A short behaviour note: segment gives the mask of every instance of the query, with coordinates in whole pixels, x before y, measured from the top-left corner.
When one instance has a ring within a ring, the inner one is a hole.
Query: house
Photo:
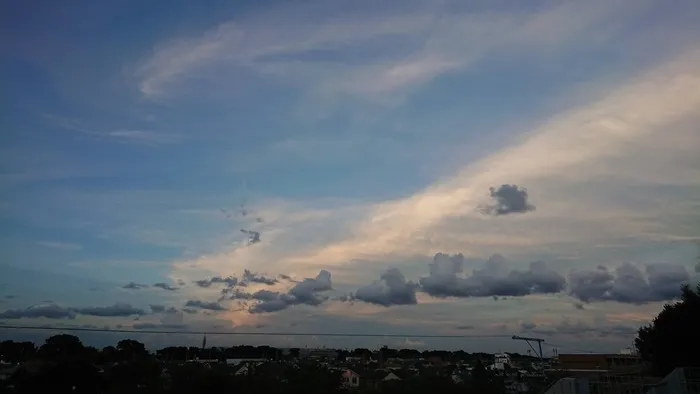
[[[509,355],[505,353],[498,353],[493,356],[495,357],[494,362],[489,368],[493,370],[497,370],[502,371],[506,369],[506,366],[511,364],[511,360]]]
[[[343,386],[349,388],[358,388],[360,385],[360,375],[352,369],[347,368],[342,371],[341,377],[342,375]]]

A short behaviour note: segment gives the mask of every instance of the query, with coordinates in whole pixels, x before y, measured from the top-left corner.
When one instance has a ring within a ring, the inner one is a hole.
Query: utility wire
[[[456,335],[404,334],[373,334],[351,333],[313,333],[291,332],[253,332],[231,331],[200,331],[156,330],[116,329],[76,327],[60,327],[38,326],[20,326],[0,325],[0,329],[29,330],[73,331],[78,332],[96,332],[119,333],[158,334],[223,335],[275,336],[306,336],[335,337],[381,337],[404,338],[461,338],[465,339],[472,338],[511,338],[511,335],[485,335],[471,334]]]

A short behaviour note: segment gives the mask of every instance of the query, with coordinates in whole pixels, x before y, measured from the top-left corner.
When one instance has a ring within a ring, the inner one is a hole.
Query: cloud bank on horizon
[[[557,341],[612,350],[628,345],[634,331],[679,294],[680,285],[698,283],[700,232],[700,45],[700,5],[693,1],[594,1],[586,2],[536,1],[525,5],[447,1],[219,4],[192,17],[183,2],[149,3],[136,17],[131,5],[74,4],[61,7],[15,7],[1,15],[5,61],[1,67],[11,94],[2,109],[8,125],[0,137],[0,240],[8,256],[0,267],[0,322],[164,330],[289,329],[302,332],[370,330],[385,333],[527,332],[557,337]]]

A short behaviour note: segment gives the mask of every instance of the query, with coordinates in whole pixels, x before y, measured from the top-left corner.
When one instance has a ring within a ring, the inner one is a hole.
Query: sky
[[[510,339],[513,334],[547,339],[546,352],[616,352],[631,345],[636,332],[679,294],[681,284],[700,282],[700,3],[694,0],[586,1],[302,1],[211,2],[205,7],[188,1],[4,2],[0,14],[0,78],[7,93],[0,98],[0,322],[4,326],[51,327],[46,331],[2,329],[2,338],[38,340],[70,328],[104,328],[136,331],[132,333],[79,333],[86,343],[106,345],[126,335],[152,346],[201,343],[201,336],[186,331],[210,332],[209,345],[270,344],[277,346],[402,347],[525,352],[527,345]],[[395,337],[214,335],[218,332],[391,334]],[[184,334],[147,334],[148,330],[178,331]],[[425,338],[421,335],[464,336],[460,338]]]

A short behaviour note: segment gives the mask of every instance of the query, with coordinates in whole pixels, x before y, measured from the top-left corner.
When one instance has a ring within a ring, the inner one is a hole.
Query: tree
[[[82,356],[84,351],[84,346],[78,337],[66,334],[58,334],[60,335],[55,335],[46,339],[45,344],[40,347],[39,351],[40,357],[50,360],[60,360],[68,358],[77,358]]]
[[[36,352],[36,348],[32,342],[17,342],[10,340],[0,342],[0,360],[8,362],[23,362],[34,356]]]
[[[122,360],[132,360],[147,357],[149,353],[146,349],[144,344],[140,342],[135,340],[126,339],[118,342],[117,349],[119,353]]]
[[[700,352],[700,284],[694,292],[689,286],[685,285],[682,289],[681,301],[671,304],[666,304],[661,312],[653,319],[652,323],[639,329],[638,336],[635,340],[635,346],[643,360],[649,363],[653,374],[663,377],[677,367],[700,367],[700,360],[697,356]]]

